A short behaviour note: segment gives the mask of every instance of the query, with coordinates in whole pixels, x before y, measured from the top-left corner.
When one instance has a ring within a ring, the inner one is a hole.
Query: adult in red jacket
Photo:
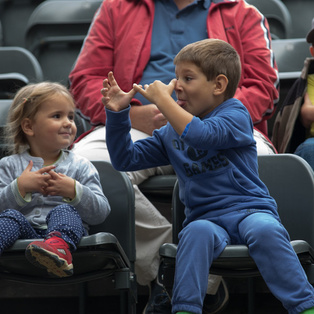
[[[96,15],[76,63],[70,75],[71,90],[76,101],[77,107],[83,116],[87,117],[96,128],[74,145],[74,150],[90,159],[109,159],[105,141],[105,131],[106,115],[101,99],[102,83],[109,71],[113,71],[116,79],[121,88],[126,91],[132,88],[133,83],[140,83],[147,66],[151,62],[154,22],[158,20],[156,1],[160,3],[164,0],[105,0]],[[241,59],[242,71],[241,79],[235,97],[242,101],[249,111],[255,127],[267,135],[267,119],[271,117],[278,99],[278,73],[271,47],[270,33],[267,22],[260,12],[242,0],[229,1],[225,0],[173,0],[180,12],[198,3],[203,3],[204,7],[208,6],[203,26],[206,31],[205,36],[221,39],[230,43],[237,51]],[[135,268],[139,283],[145,285],[156,277],[159,263],[158,249],[162,243],[171,241],[171,225],[139,191],[137,185],[151,175],[169,173],[169,167],[129,173],[135,188],[136,198],[136,239],[137,257]],[[131,119],[133,140],[151,135],[154,129],[158,129],[167,122],[154,104],[143,104],[135,97],[131,103],[130,115]],[[209,293],[215,293],[221,285],[214,277],[209,279]],[[258,140],[258,152],[269,153],[261,146]],[[192,28],[191,23],[186,23],[185,28]],[[155,79],[160,79],[160,74],[157,70]],[[174,77],[174,72],[170,79]]]
[[[131,1],[125,0],[105,0],[102,5],[94,21],[75,66],[70,75],[71,89],[76,100],[77,106],[84,116],[88,117],[93,125],[105,125],[106,117],[99,92],[102,87],[102,82],[109,71],[113,71],[116,79],[123,90],[130,90],[134,82],[139,83],[145,68],[150,58],[151,38],[154,14],[154,1],[148,0]],[[278,100],[278,87],[279,79],[272,50],[270,48],[271,42],[267,23],[262,15],[244,1],[228,1],[212,1],[207,20],[207,27],[208,37],[221,39],[230,43],[237,51],[241,58],[242,74],[238,89],[235,96],[247,107],[256,128],[267,135],[267,120],[274,111],[274,105]],[[141,105],[135,98],[131,105]],[[132,125],[141,131],[142,126]]]

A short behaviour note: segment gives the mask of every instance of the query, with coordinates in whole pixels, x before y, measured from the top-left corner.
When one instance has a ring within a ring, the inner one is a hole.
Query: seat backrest
[[[0,99],[0,158],[4,157],[4,156],[8,155],[8,145],[7,140],[4,133],[4,130],[6,126],[8,114],[12,101],[13,100],[5,99]]]
[[[0,99],[0,128],[4,128],[7,122],[8,113],[12,102],[12,100],[6,99]]]
[[[304,240],[313,246],[314,242],[314,174],[312,168],[301,157],[291,154],[278,154],[274,155],[264,155],[258,156],[259,170],[260,179],[266,184],[271,196],[276,200],[278,207],[278,211],[282,222],[290,235],[291,240]],[[178,196],[179,192],[178,184],[176,184],[174,189],[173,200],[173,235],[174,243],[177,243],[178,239],[177,236],[182,227],[182,223],[184,219],[184,207],[180,201]]]
[[[75,40],[75,36],[79,36],[81,41],[86,35],[95,13],[99,7],[102,1],[98,0],[79,1],[67,0],[59,1],[55,1],[45,1],[38,5],[29,18],[26,28],[25,41],[27,48],[34,52],[38,47],[43,44],[45,39],[52,37],[68,37],[69,40]]]
[[[93,18],[102,1],[98,0],[87,1],[59,0],[43,1],[33,12],[28,21],[25,34],[25,45],[37,58],[43,70],[45,80],[57,81],[67,85],[68,81],[68,76],[79,53]]]
[[[280,79],[288,79],[290,78],[295,79],[299,77],[302,69],[304,65],[304,61],[308,56],[310,58],[309,45],[304,38],[293,38],[289,39],[272,40],[272,47],[278,67]]]
[[[116,237],[123,248],[131,263],[134,263],[135,259],[135,202],[133,186],[126,173],[116,171],[109,162],[103,161],[92,161],[99,173],[103,191],[108,200],[111,207],[111,212],[104,222],[104,223],[90,227],[90,234],[104,231],[109,232],[116,236]]]
[[[25,27],[28,19],[32,12],[40,2],[47,1],[45,0],[0,0],[0,19],[2,24],[3,36],[3,46],[14,46],[25,47],[24,43]]]
[[[273,39],[285,38],[289,38],[290,36],[292,24],[291,15],[289,11],[285,5],[281,0],[247,0],[248,3],[254,5],[267,19],[269,26],[272,38]]]
[[[285,5],[289,11],[291,15],[292,21],[291,38],[305,38],[307,34],[311,28],[311,24],[314,14],[314,0],[281,0]]]
[[[90,130],[92,126],[91,125],[87,120],[82,117],[77,113],[76,115],[75,113],[75,121],[77,129],[76,139],[77,138],[80,136],[84,133]]]
[[[1,19],[0,21],[0,46],[4,45],[3,44],[3,33]],[[0,11],[1,9],[1,2],[0,4]]]
[[[20,47],[10,47],[4,46],[0,48],[0,74],[17,73],[24,75],[28,80],[30,82],[39,82],[43,80],[43,75],[41,67],[37,59],[31,52],[24,48]]]
[[[313,246],[314,244],[314,230],[313,226],[314,218],[314,174],[312,169],[306,161],[297,155],[291,154],[278,154],[280,155],[259,156],[259,174],[261,179],[266,185],[270,193],[276,200],[278,207],[278,211],[283,224],[289,233],[292,240],[304,240]]]
[[[17,90],[27,85],[29,82],[28,78],[24,75],[19,73],[12,72],[10,73],[0,74],[0,99],[12,99],[14,96]]]

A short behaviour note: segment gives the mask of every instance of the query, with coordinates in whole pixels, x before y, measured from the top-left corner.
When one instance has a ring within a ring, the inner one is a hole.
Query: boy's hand
[[[174,100],[171,95],[176,87],[177,81],[176,79],[172,79],[168,86],[160,81],[155,81],[151,84],[145,84],[143,88],[136,84],[133,85],[133,89],[141,94],[152,103],[156,104],[157,107],[174,129],[180,136],[183,133],[188,123],[190,123],[193,118],[193,115],[184,109],[179,106]]]
[[[45,190],[48,185],[48,181],[51,177],[50,173],[53,171],[50,171],[56,167],[54,166],[50,166],[44,167],[36,171],[32,172],[33,162],[31,161],[30,160],[29,164],[19,177],[17,181],[19,191],[23,198],[27,194],[25,193],[29,193],[38,192],[44,195],[46,194]]]
[[[134,89],[131,90],[127,93],[121,90],[114,77],[113,72],[109,72],[108,74],[108,78],[103,81],[103,89],[101,90],[102,96],[103,94],[102,101],[103,103],[106,108],[113,111],[120,111],[126,108],[127,108],[130,103],[136,92]]]
[[[145,84],[143,89],[140,85],[135,84],[133,85],[133,89],[141,94],[148,100],[152,103],[156,104],[158,106],[162,105],[165,98],[169,98],[172,94],[176,84],[176,79],[174,79],[167,85],[158,80],[157,80],[150,84]]]
[[[50,171],[49,173],[51,177],[48,181],[48,185],[45,189],[46,195],[57,196],[61,196],[65,198],[67,198],[74,199],[76,195],[75,186],[75,180],[61,173],[57,173],[53,171]]]

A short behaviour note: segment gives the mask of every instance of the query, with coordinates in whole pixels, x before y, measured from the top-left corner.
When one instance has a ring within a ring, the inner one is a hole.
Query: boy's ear
[[[312,56],[313,58],[314,56],[314,47],[312,44],[309,48],[310,52]]]
[[[23,119],[21,123],[21,127],[24,133],[29,136],[33,136],[34,133],[32,129],[32,123],[30,119],[28,118],[24,118],[26,119]]]
[[[215,95],[220,95],[224,93],[227,87],[228,83],[228,79],[225,75],[221,74],[219,74],[216,78],[216,86],[214,92]]]

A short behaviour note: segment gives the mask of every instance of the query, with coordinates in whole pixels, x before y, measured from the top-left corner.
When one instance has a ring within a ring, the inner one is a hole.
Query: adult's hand
[[[148,105],[137,106],[135,105],[131,106],[130,112],[130,116],[132,127],[149,135],[152,135],[153,131],[160,128],[165,125],[166,125],[167,121],[163,114],[159,111],[156,105],[152,104],[146,104]]]
[[[308,93],[306,93],[304,97],[304,102],[302,106],[300,111],[301,119],[302,123],[305,128],[309,128],[314,121],[314,103],[313,105],[309,97]]]

